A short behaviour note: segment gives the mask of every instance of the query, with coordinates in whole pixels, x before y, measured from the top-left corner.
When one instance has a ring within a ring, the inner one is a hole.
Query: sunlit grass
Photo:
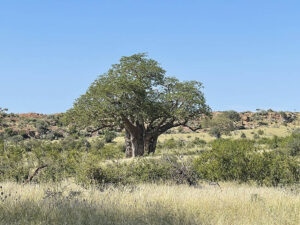
[[[101,189],[93,187],[86,189],[71,182],[64,182],[60,184],[27,185],[23,186],[15,183],[1,183],[3,195],[0,204],[0,224],[7,224],[133,224],[206,224],[299,224],[300,218],[300,195],[294,190],[259,187],[226,183],[219,187],[206,184],[196,188],[183,185],[178,186],[147,184],[135,186],[117,187],[108,187]]]
[[[261,130],[265,133],[259,137],[263,137],[270,138],[275,135],[279,137],[284,137],[290,135],[294,129],[300,128],[300,125],[297,120],[297,123],[293,124],[289,124],[288,126],[279,125],[275,124],[267,126],[262,126],[257,128],[251,129],[239,130],[231,132],[231,135],[224,135],[221,137],[226,138],[231,138],[236,139],[240,138],[242,133],[244,133],[245,134],[247,138],[253,139],[254,135],[258,133],[259,130]],[[160,135],[158,140],[159,142],[163,142],[168,139],[173,138],[175,139],[192,140],[196,137],[205,141],[208,142],[215,140],[215,138],[208,134],[208,132],[199,131],[199,132],[182,133],[178,133],[164,134]],[[116,137],[113,142],[120,143],[124,143],[124,137],[120,136]]]

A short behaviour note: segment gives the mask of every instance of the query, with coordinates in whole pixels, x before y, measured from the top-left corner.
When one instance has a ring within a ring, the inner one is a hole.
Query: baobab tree
[[[78,98],[74,103],[73,107],[67,113],[67,117],[79,127],[92,127],[94,132],[106,128],[117,128],[125,129],[126,155],[129,157],[142,156],[145,152],[150,153],[154,153],[159,135],[174,127],[183,126],[188,127],[194,131],[201,128],[200,123],[196,122],[201,116],[210,114],[210,108],[206,103],[204,95],[202,91],[202,84],[197,81],[189,81],[181,82],[177,79],[173,77],[168,77],[165,75],[166,71],[161,67],[157,61],[150,59],[144,54],[137,54],[130,56],[121,58],[119,63],[112,65],[108,72],[100,76],[92,83],[87,92]]]

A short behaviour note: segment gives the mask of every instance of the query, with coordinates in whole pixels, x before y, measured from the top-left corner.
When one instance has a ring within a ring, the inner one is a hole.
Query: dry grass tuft
[[[161,224],[176,224],[180,225],[187,224],[250,224],[299,224],[300,218],[300,195],[298,190],[258,187],[225,183],[221,185],[222,189],[216,186],[204,185],[196,188],[183,185],[174,186],[168,185],[145,184],[136,186],[114,187],[97,188],[93,187],[86,189],[71,182],[64,182],[60,184],[46,185],[21,185],[13,183],[2,183],[0,207],[0,224],[7,224],[106,224]]]

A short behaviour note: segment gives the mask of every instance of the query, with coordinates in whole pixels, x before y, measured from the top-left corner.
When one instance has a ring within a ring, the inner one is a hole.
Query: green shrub
[[[59,138],[63,138],[63,135],[60,133],[56,131],[48,131],[47,134],[44,135],[44,139],[49,140],[58,140]]]
[[[11,137],[19,134],[11,128],[6,128],[4,131],[5,138],[6,137]]]
[[[241,136],[241,138],[246,139],[244,138],[248,138],[247,137],[245,133],[242,133]]]
[[[104,134],[104,139],[106,143],[111,143],[117,136],[116,132],[112,131],[105,131]]]
[[[259,135],[263,135],[264,133],[264,131],[260,129],[261,130],[258,130],[257,134]]]
[[[155,159],[145,159],[141,158],[133,162],[125,162],[121,163],[117,162],[107,164],[97,168],[92,168],[86,173],[91,181],[95,181],[96,183],[105,184],[109,183],[114,184],[128,184],[146,182],[152,182],[162,180],[168,180],[171,176],[171,166],[165,162]]]
[[[42,135],[47,133],[49,126],[49,125],[46,121],[42,120],[40,120],[36,122],[35,127],[36,127],[39,134]]]
[[[103,159],[116,159],[123,158],[124,154],[123,148],[125,147],[122,145],[110,144],[106,144],[102,149],[98,150],[99,152],[99,156]]]
[[[219,127],[215,126],[214,126],[210,128],[209,133],[210,135],[218,139],[221,138],[222,132],[221,134],[221,129]]]
[[[255,181],[259,184],[261,184],[276,186],[280,184],[284,185],[299,182],[300,176],[300,168],[295,159],[285,154],[278,152],[266,152],[262,153],[258,152],[253,141],[245,140],[220,140],[212,143],[212,150],[201,155],[194,161],[194,167],[200,177],[214,181],[237,181],[242,182]]]
[[[287,148],[291,156],[295,156],[300,154],[300,136],[299,134],[297,135],[293,135],[290,140],[289,140],[287,144]]]
[[[171,157],[167,156],[159,159],[141,158],[128,162],[118,162],[108,163],[103,165],[90,168],[86,171],[85,176],[81,176],[81,181],[87,182],[87,180],[100,184],[132,184],[150,182],[161,182],[172,181],[176,183],[187,183],[193,186],[197,181],[193,168],[182,163],[178,161],[177,157]]]
[[[171,149],[180,148],[184,147],[186,143],[184,140],[178,139],[180,140],[176,140],[173,138],[169,138],[171,139],[166,139],[164,142],[159,145],[159,148]]]
[[[200,139],[199,137],[195,137],[195,138],[192,142],[193,145],[199,146],[203,146],[207,144],[205,140]]]
[[[225,111],[222,113],[224,117],[228,118],[229,119],[234,122],[237,122],[241,120],[240,114],[237,112],[233,110],[229,110],[231,111]]]
[[[105,141],[101,138],[98,137],[98,138],[93,141],[92,144],[91,143],[93,149],[99,150],[103,148],[105,144]]]
[[[89,141],[88,140],[84,138],[76,139],[72,136],[69,137],[64,139],[60,142],[59,143],[60,146],[58,148],[62,149],[64,151],[72,150],[83,151],[87,152],[88,151],[91,149],[91,145]]]
[[[274,186],[283,185],[294,184],[299,182],[300,176],[300,169],[299,165],[295,159],[281,152],[265,152],[262,154],[253,154],[250,158],[248,171],[249,175],[249,180],[254,180],[260,185]]]
[[[82,140],[84,139],[74,140],[67,139],[69,140],[51,142],[42,140],[28,140],[16,143],[14,142],[0,141],[0,181],[10,180],[11,181],[24,182],[34,171],[38,167],[42,165],[47,165],[47,167],[43,168],[33,180],[35,182],[45,182],[60,181],[76,175],[82,169],[83,162],[85,162],[87,157],[92,159],[95,163],[108,158],[116,157],[116,152],[108,148],[106,152],[94,151],[89,152],[90,149],[88,140]],[[116,146],[120,157],[122,149]]]
[[[8,141],[14,142],[18,143],[16,142],[20,142],[24,140],[24,137],[20,135],[16,135],[14,136],[9,138]]]

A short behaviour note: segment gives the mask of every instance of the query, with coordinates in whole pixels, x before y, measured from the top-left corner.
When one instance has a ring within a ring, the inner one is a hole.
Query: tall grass
[[[92,187],[86,189],[71,182],[64,182],[60,184],[24,185],[12,183],[2,183],[0,207],[0,224],[83,224],[128,224],[132,225],[139,224],[176,224],[180,225],[191,224],[244,224],[299,224],[300,218],[300,198],[299,189],[285,189],[261,187],[228,183],[221,184],[221,188],[216,186],[204,185],[196,188],[183,185],[166,185],[144,184],[135,186],[117,187],[104,187],[100,188]]]

